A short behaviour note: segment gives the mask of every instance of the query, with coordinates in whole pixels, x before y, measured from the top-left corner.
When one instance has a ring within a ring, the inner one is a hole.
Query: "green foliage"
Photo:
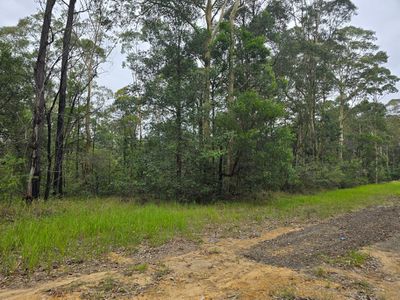
[[[247,92],[238,97],[227,113],[223,113],[217,116],[217,123],[226,139],[226,147],[230,147],[233,154],[232,158],[235,162],[235,167],[232,175],[236,174],[240,182],[237,187],[239,191],[244,190],[246,191],[262,189],[278,189],[283,187],[287,183],[289,174],[291,171],[291,159],[292,157],[290,149],[291,137],[289,129],[277,125],[278,120],[284,116],[284,111],[282,105],[269,100],[262,99],[254,92]],[[230,150],[226,148],[226,152]]]
[[[348,25],[357,9],[350,0],[332,1],[242,1],[237,12],[226,6],[225,15],[220,16],[222,0],[205,9],[203,2],[169,0],[132,3],[125,2],[121,11],[117,6],[113,12],[108,1],[92,1],[87,12],[75,21],[68,78],[68,96],[65,114],[65,157],[63,163],[66,195],[142,195],[144,199],[174,199],[184,202],[210,202],[218,199],[280,190],[301,191],[350,187],[366,183],[400,179],[399,115],[395,100],[387,108],[373,99],[396,90],[397,78],[385,66],[389,56],[376,45],[374,32]],[[19,193],[28,173],[29,142],[34,94],[33,73],[42,14],[36,14],[20,21],[17,26],[0,28],[0,158],[2,165],[0,183],[2,198]],[[48,46],[46,84],[46,123],[41,150],[42,174],[54,161],[53,146],[59,84],[59,65],[65,14],[53,16],[52,41]],[[122,24],[120,37],[127,67],[133,72],[134,82],[114,93],[96,84],[100,65],[106,61],[114,41],[111,23]],[[47,182],[41,175],[42,186]]]
[[[285,287],[287,288],[282,288],[273,292],[272,295],[274,298],[284,300],[296,300],[297,296],[296,295],[295,289],[291,287]]]
[[[294,179],[291,183],[291,189],[305,192],[311,190],[315,190],[337,188],[344,188],[367,184],[369,180],[366,172],[363,168],[362,161],[354,159],[356,160],[347,161],[340,164],[336,163],[320,163],[301,165],[297,166],[296,171],[296,175]]]
[[[56,200],[46,203],[37,201],[28,207],[21,202],[14,202],[12,206],[0,203],[0,231],[0,270],[5,273],[13,272],[18,268],[33,270],[40,266],[50,269],[54,263],[74,259],[89,259],[116,249],[133,248],[145,240],[154,245],[159,245],[177,236],[196,239],[203,229],[218,225],[219,229],[230,228],[234,225],[256,220],[260,222],[266,219],[273,219],[277,221],[284,221],[297,219],[320,219],[372,205],[380,205],[400,195],[398,181],[386,184],[362,186],[357,188],[332,191],[311,195],[277,195],[273,200],[267,199],[258,204],[247,201],[212,205],[154,204],[140,205],[133,202],[122,202],[115,199],[93,199],[89,198]],[[138,265],[136,271],[142,271],[146,267]],[[361,263],[357,255],[352,255],[356,262]]]
[[[21,177],[21,169],[24,165],[24,160],[13,156],[9,154],[0,159],[0,201],[5,200],[10,201],[16,197],[16,192],[19,191],[21,192],[21,189],[23,182],[21,182],[23,177]]]
[[[29,110],[33,91],[32,86],[28,79],[32,76],[28,59],[29,55],[25,53],[21,54],[14,51],[12,43],[4,42],[5,38],[4,33],[0,31],[0,124],[0,158],[7,153],[11,153],[19,158],[23,157],[27,142],[23,137],[30,123],[31,114]]]
[[[335,265],[339,265],[340,266],[350,268],[358,267],[358,268],[363,266],[370,257],[368,254],[358,251],[350,251],[344,255],[336,258],[332,258],[328,259],[328,263]]]

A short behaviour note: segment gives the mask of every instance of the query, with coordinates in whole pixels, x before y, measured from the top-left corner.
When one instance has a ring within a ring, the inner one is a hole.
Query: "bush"
[[[343,188],[352,187],[359,185],[367,184],[368,182],[368,178],[365,170],[363,169],[361,160],[352,160],[350,161],[342,162],[341,167],[343,174],[343,178],[341,183],[341,187]]]
[[[295,168],[296,174],[291,183],[291,190],[303,192],[309,190],[329,189],[336,188],[347,188],[369,183],[367,171],[362,168],[362,162],[359,160],[352,160],[350,161],[345,161],[336,164],[332,163],[311,163],[299,166]]]
[[[10,200],[16,196],[14,195],[20,193],[23,188],[24,177],[21,173],[21,169],[23,169],[24,164],[24,160],[13,156],[8,154],[4,156],[4,157],[0,159],[0,200]]]

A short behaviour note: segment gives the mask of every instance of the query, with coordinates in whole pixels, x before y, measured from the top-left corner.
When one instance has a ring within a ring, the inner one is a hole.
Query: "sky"
[[[353,18],[352,24],[376,32],[377,39],[377,43],[383,51],[387,52],[389,56],[389,60],[387,67],[396,75],[400,77],[400,19],[398,15],[400,11],[400,0],[353,0],[353,2],[358,8],[358,15]],[[120,54],[120,50],[118,47],[111,55],[107,64],[102,67],[103,71],[99,78],[99,84],[107,87],[115,91],[132,82],[132,75],[130,71],[122,67],[122,63],[125,58]],[[0,0],[0,26],[11,26],[16,25],[19,19],[27,16],[33,13],[37,10],[38,6],[37,0]],[[400,92],[399,93],[384,96],[381,100],[385,102],[391,99],[396,98],[400,99]],[[400,82],[397,87],[400,90]]]

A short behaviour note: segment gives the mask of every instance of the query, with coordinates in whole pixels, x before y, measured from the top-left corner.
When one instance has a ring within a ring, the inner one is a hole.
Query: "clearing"
[[[259,207],[253,211],[249,209],[245,218],[230,211],[228,217],[237,216],[238,223],[210,224],[202,228],[201,235],[191,239],[180,234],[157,246],[143,242],[135,248],[113,249],[100,255],[95,259],[71,259],[54,266],[52,270],[41,267],[25,274],[17,271],[0,277],[0,299],[279,299],[283,300],[320,299],[389,299],[398,300],[400,296],[400,203],[397,192],[374,194],[380,203],[367,200],[361,192],[370,186],[350,190],[341,195],[353,195],[346,202],[347,209],[343,210],[343,204],[335,196],[328,202],[324,193],[320,194],[321,201],[308,202],[306,210],[302,197],[291,200],[292,206],[302,213],[295,214],[282,203],[272,205],[278,210],[271,214],[271,207],[266,210]],[[260,210],[264,213],[269,212],[268,218],[250,221],[249,217],[259,216]],[[389,183],[385,188],[400,188],[399,183]],[[357,195],[357,190],[364,198],[363,203]],[[315,221],[321,217],[325,220]]]

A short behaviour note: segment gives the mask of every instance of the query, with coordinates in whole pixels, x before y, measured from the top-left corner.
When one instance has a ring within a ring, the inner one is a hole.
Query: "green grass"
[[[128,267],[127,270],[124,271],[124,275],[127,276],[131,276],[135,273],[143,273],[147,271],[148,269],[148,264],[146,263],[140,263],[142,264],[138,264]]]
[[[328,277],[328,273],[325,269],[320,266],[315,268],[312,271],[313,274],[317,277],[322,278],[326,278]]]
[[[66,260],[91,258],[118,248],[132,248],[146,241],[153,245],[159,245],[177,236],[188,238],[196,238],[206,227],[232,224],[239,226],[249,221],[282,220],[306,220],[327,217],[368,206],[382,204],[391,200],[400,195],[400,182],[391,182],[386,184],[362,186],[351,189],[329,191],[313,195],[276,195],[273,200],[267,200],[261,203],[250,203],[240,202],[200,206],[201,205],[163,204],[159,205],[151,204],[142,206],[134,203],[127,203],[112,199],[70,199],[36,203],[29,207],[20,202],[10,205],[0,203],[0,272],[5,273],[26,269],[33,270],[39,266],[50,269],[54,263],[61,263]]]
[[[285,287],[287,288],[283,288],[272,293],[272,295],[275,299],[284,300],[296,300],[296,295],[295,291],[293,287]]]
[[[336,258],[328,258],[327,261],[329,264],[343,266],[343,267],[352,268],[356,267],[358,268],[363,266],[370,257],[368,254],[362,252],[356,251],[350,251],[344,255]]]
[[[145,263],[141,264],[139,264],[132,267],[132,270],[138,272],[142,273],[146,271],[148,269],[148,265]]]

